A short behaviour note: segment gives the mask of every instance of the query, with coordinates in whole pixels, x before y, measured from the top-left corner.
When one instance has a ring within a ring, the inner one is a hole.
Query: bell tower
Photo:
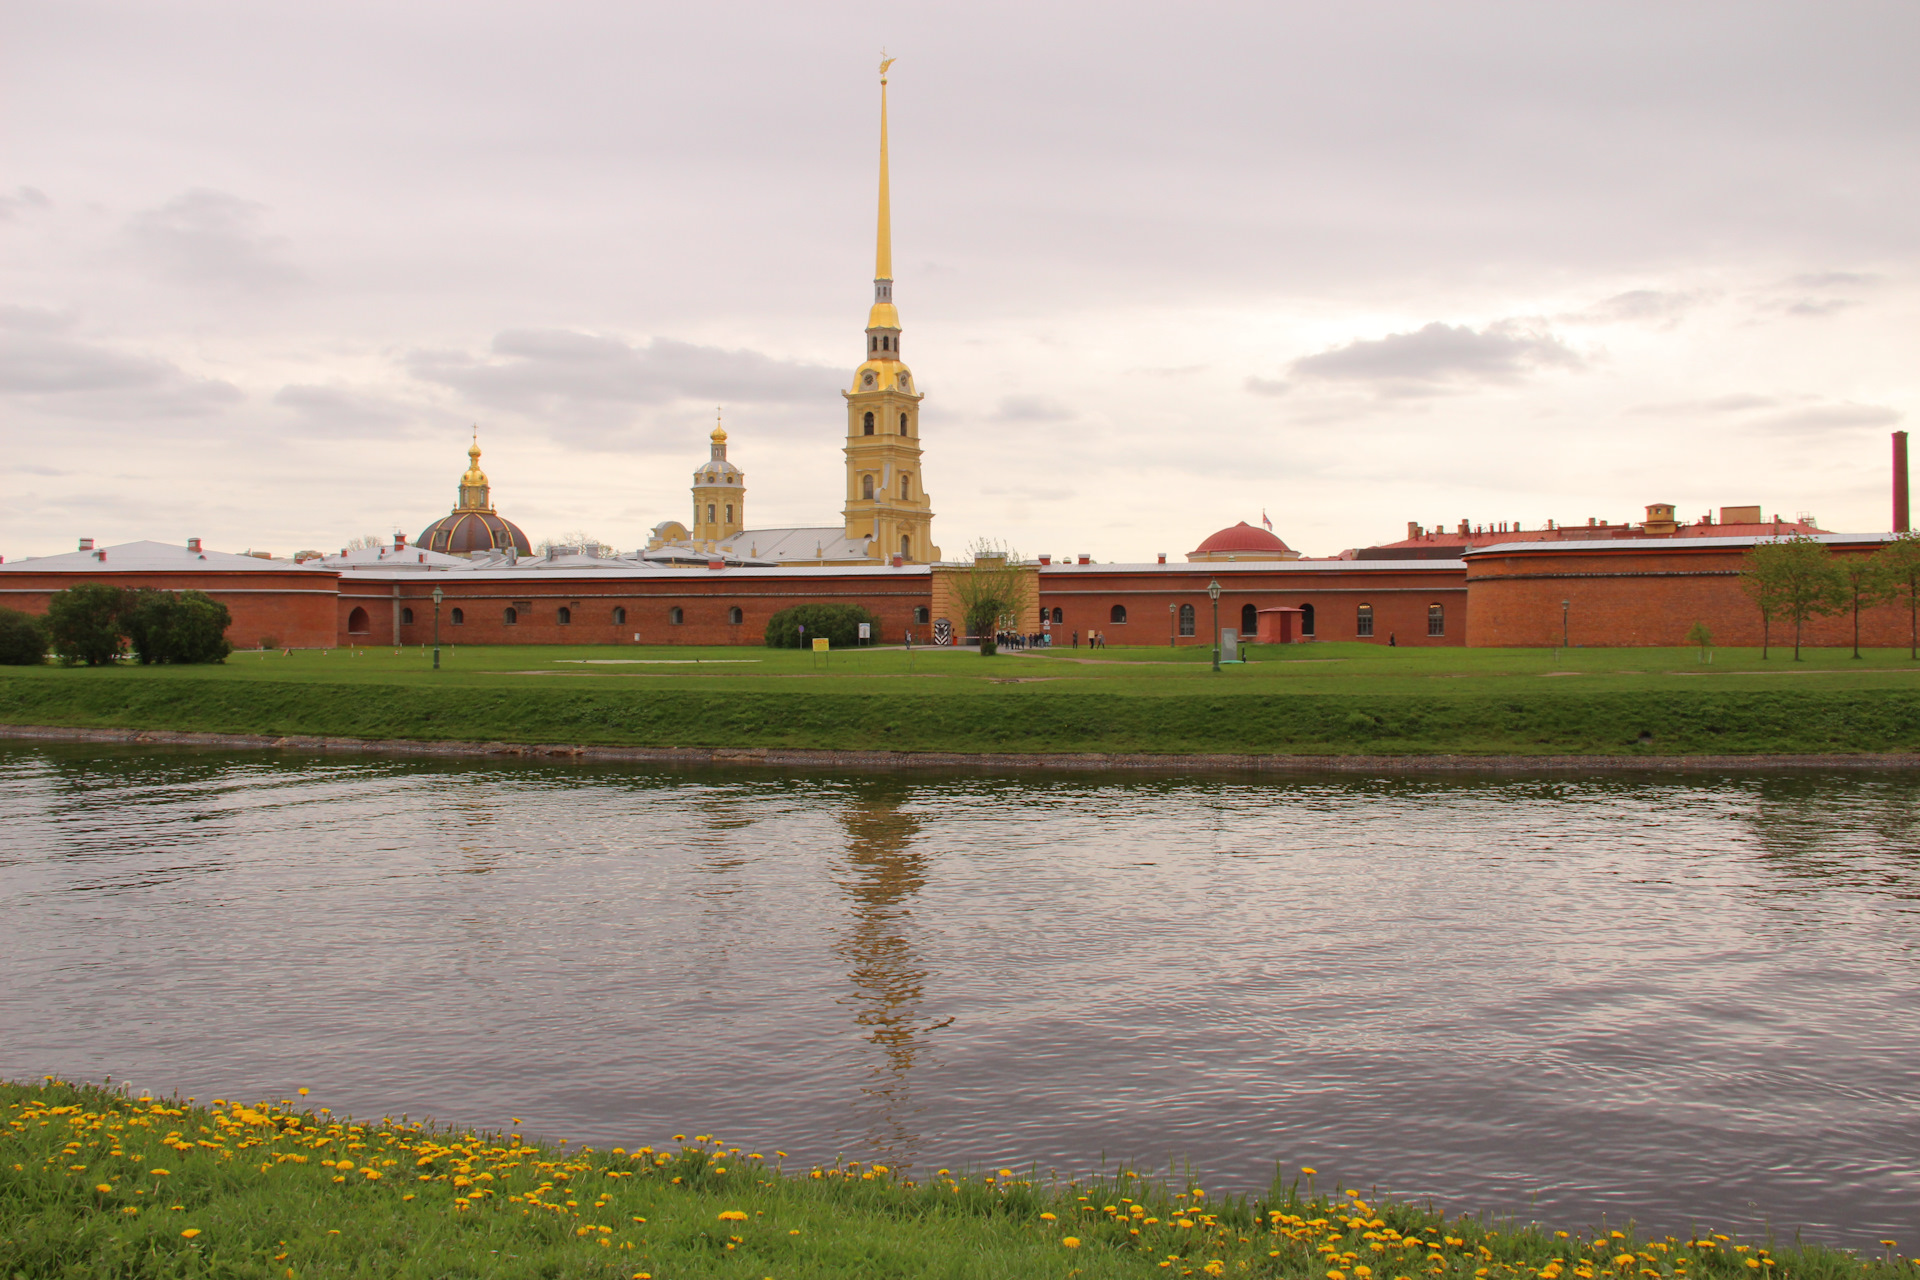
[[[694,511],[690,537],[695,544],[707,550],[739,533],[744,525],[744,473],[727,459],[727,436],[716,410],[716,426],[710,436],[710,459],[694,473],[692,491]]]
[[[932,510],[923,479],[919,418],[920,395],[900,352],[901,327],[892,292],[886,74],[894,59],[884,59],[880,66],[881,103],[879,181],[874,298],[867,324],[865,361],[856,369],[850,390],[843,392],[849,410],[846,442],[847,492],[844,514],[847,538],[870,540],[870,556],[883,563],[900,554],[912,563],[938,560],[940,550],[931,543]]]

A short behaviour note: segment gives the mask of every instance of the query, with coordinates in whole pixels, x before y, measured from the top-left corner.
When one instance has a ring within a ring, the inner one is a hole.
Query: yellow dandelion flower
[[[1326,1280],[1346,1280],[1345,1274],[1338,1270],[1330,1270],[1326,1272]]]
[[[183,1238],[191,1240],[201,1234],[200,1229],[194,1228],[187,1228],[180,1233]]]
[[[1079,1238],[1071,1236],[1067,1236],[1062,1239],[1062,1244],[1068,1248],[1077,1248],[1082,1244]]]
[[[718,1213],[718,1221],[748,1221],[748,1216],[745,1212],[737,1210],[729,1210]]]
[[[1050,1212],[1043,1212],[1040,1216],[1041,1220],[1048,1221],[1056,1221],[1056,1215]],[[102,1190],[107,1189],[103,1187]]]
[[[1302,1167],[1301,1172],[1309,1176],[1314,1176],[1318,1171],[1310,1167]]]
[[[298,1090],[298,1094],[303,1097],[309,1095],[309,1089],[306,1087],[300,1087]]]
[[[100,1183],[95,1186],[96,1191],[102,1193],[110,1193],[112,1189],[111,1185],[106,1183]]]

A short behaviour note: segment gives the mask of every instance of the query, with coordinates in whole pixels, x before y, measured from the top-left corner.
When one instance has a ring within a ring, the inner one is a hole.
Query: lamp
[[[1176,602],[1169,601],[1170,647],[1177,647],[1177,614],[1178,606]]]
[[[1207,593],[1212,603],[1212,669],[1216,672],[1220,671],[1220,651],[1218,619],[1219,600],[1223,590],[1216,577],[1208,583]]]
[[[437,585],[432,592],[432,598],[434,605],[434,643],[433,666],[434,671],[440,669],[440,641],[439,634],[440,608],[444,593]]]

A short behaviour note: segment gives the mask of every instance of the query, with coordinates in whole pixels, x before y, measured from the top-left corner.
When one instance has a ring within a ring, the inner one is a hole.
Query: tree
[[[814,639],[826,638],[836,648],[851,648],[859,642],[858,628],[861,623],[869,623],[874,639],[879,636],[879,620],[873,613],[858,604],[818,603],[795,606],[778,612],[769,620],[765,633],[765,642],[768,647],[787,648],[804,648]]]
[[[1712,632],[1703,621],[1696,621],[1687,634],[1686,639],[1688,643],[1695,645],[1700,649],[1700,661],[1705,662],[1707,653],[1713,641]]]
[[[1801,660],[1803,626],[1808,619],[1840,612],[1846,607],[1844,591],[1827,545],[1805,535],[1800,534],[1756,544],[1748,554],[1741,575],[1742,586],[1761,611],[1764,630],[1774,615],[1793,622],[1794,629],[1794,660]],[[1763,629],[1763,658],[1765,654],[1765,633]]]
[[[390,544],[391,539],[383,539],[380,535],[372,534],[352,538],[346,545],[346,550],[377,549]]]
[[[534,550],[539,553],[544,554],[555,548],[572,548],[579,552],[594,556],[601,552],[611,550],[608,544],[583,532],[575,531],[561,534],[558,538],[548,537],[536,544]]]
[[[1021,565],[1018,553],[1001,544],[982,538],[971,547],[972,562],[966,571],[954,577],[953,587],[961,605],[967,632],[978,637],[982,656],[990,656],[997,652],[996,633],[1013,627],[1027,602],[1032,577]]]
[[[1860,615],[1863,608],[1871,608],[1892,598],[1895,585],[1888,580],[1884,564],[1876,556],[1852,554],[1835,559],[1834,570],[1839,587],[1838,596],[1842,608],[1850,610],[1853,624],[1853,658],[1860,659]]]
[[[44,662],[47,649],[46,633],[41,619],[34,615],[0,607],[0,665],[39,665]]]
[[[124,647],[124,633],[121,625],[124,591],[120,588],[98,583],[82,583],[56,593],[50,599],[45,626],[52,651],[66,664],[82,663],[92,666],[109,663],[120,655]]]
[[[225,634],[232,621],[228,608],[198,590],[170,591],[143,589],[128,593],[123,603],[122,626],[141,664],[188,664],[222,662],[233,649]]]
[[[1910,532],[1900,534],[1875,554],[1888,587],[1888,598],[1895,601],[1903,599],[1908,603],[1910,616],[1910,659],[1920,659],[1920,532]]]

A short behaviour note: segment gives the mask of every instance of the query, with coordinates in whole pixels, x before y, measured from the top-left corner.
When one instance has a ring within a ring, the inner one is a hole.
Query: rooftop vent
[[[1091,559],[1089,553],[1079,553],[1077,557],[1077,563],[1081,565],[1087,565],[1091,563]]]
[[[199,553],[202,549],[202,540],[196,536],[187,540],[187,548],[190,552]]]
[[[78,549],[81,551],[92,551],[94,548],[94,539],[84,537],[79,539]]]
[[[725,566],[725,560],[719,557],[709,557],[707,563],[708,569],[712,571],[724,570]]]
[[[394,541],[394,549],[397,551],[404,550],[407,545],[406,535],[402,532],[397,532]]]
[[[1045,566],[1051,565],[1051,554],[1042,554],[1038,557],[1040,565]]]
[[[1157,563],[1163,565],[1167,563],[1167,555],[1165,552],[1157,553]]]

